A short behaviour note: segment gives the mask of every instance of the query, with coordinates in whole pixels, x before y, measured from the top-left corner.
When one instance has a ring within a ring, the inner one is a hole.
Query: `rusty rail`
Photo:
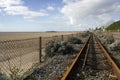
[[[110,56],[106,49],[104,48],[101,42],[97,37],[97,36],[94,35],[94,36],[100,47],[104,53],[107,58],[109,63],[111,64],[113,69],[114,69],[114,73],[115,73],[118,79],[119,80],[120,80],[120,69],[119,68]]]
[[[118,80],[120,80],[120,72],[119,68],[116,64],[112,59],[107,51],[103,46],[100,41],[95,35],[91,35],[86,42],[83,47],[80,51],[77,56],[73,62],[64,75],[61,79],[62,80],[73,80],[72,77],[72,76],[76,70],[76,66],[78,66],[78,64],[82,64],[82,67],[78,67],[82,69],[83,69],[85,65],[88,53],[89,53],[89,47],[89,43],[91,36],[95,37],[95,39],[100,47],[100,49],[105,53],[102,53],[106,55],[105,56],[108,60],[108,61],[111,65],[116,75]],[[80,58],[82,57],[79,57],[83,54],[85,54],[85,57],[83,63],[78,63],[80,62]],[[87,47],[88,49],[86,49]]]
[[[82,66],[82,70],[83,70],[86,64],[88,53],[89,53],[90,45],[88,43],[88,47],[85,55],[84,61]]]
[[[73,73],[75,71],[73,67],[77,66],[79,61],[80,56],[83,52],[84,54],[85,49],[87,48],[87,44],[88,44],[91,37],[91,35],[90,35],[86,42],[80,51],[75,59],[71,65],[68,69],[67,71],[61,79],[62,80],[71,80],[71,78],[67,76],[72,75],[71,73]]]

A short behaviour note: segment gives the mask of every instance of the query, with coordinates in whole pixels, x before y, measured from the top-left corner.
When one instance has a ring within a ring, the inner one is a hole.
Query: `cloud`
[[[24,3],[20,0],[0,0],[0,7],[8,7],[14,5],[22,5]]]
[[[43,12],[37,11],[31,11],[28,7],[23,5],[25,3],[21,0],[0,0],[0,9],[6,13],[6,14],[11,15],[20,15],[24,17],[25,18],[33,18],[41,16],[45,16],[49,14]]]
[[[54,9],[54,7],[50,6],[49,7],[48,5],[47,10],[53,11]]]
[[[61,10],[61,14],[62,13],[68,18],[69,18],[70,23],[73,25],[79,24],[84,21],[85,22],[88,24],[90,23],[88,21],[92,22],[90,21],[92,21],[96,23],[97,22],[107,23],[107,21],[109,21],[113,20],[113,19],[115,15],[118,16],[120,15],[120,4],[119,0],[108,0],[110,1],[104,0],[63,0],[63,1],[65,4]]]

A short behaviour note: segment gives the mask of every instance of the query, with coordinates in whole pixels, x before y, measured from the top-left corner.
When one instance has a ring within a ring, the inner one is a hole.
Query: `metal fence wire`
[[[31,53],[38,52],[39,50],[39,43],[38,45],[39,41],[39,38],[33,38],[31,39],[17,40],[10,40],[4,41],[0,41],[0,67],[3,72],[8,73],[9,73],[10,68],[14,66],[18,67],[22,67],[22,65],[28,64],[26,63],[30,61],[24,61],[27,60],[27,55],[29,55]],[[28,67],[29,69],[29,65],[24,66],[27,68]],[[24,58],[26,55],[26,59]],[[36,62],[35,59],[34,62]]]
[[[41,53],[42,53],[42,49],[45,48],[47,42],[51,40],[62,40],[67,41],[68,38],[72,36],[77,36],[77,35],[75,34],[70,35],[72,34],[68,35],[64,35],[49,37],[32,38],[28,39],[18,40],[12,40],[0,41],[0,70],[8,75],[9,75],[10,71],[10,68],[15,66],[21,69],[25,72],[30,69],[33,64],[35,63],[39,63],[42,56]],[[80,36],[78,35],[78,36],[78,37]]]

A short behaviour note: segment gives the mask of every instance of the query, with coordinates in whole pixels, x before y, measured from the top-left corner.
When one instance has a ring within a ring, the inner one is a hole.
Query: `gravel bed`
[[[108,45],[105,45],[106,49],[107,49],[111,56],[118,66],[119,68],[120,66],[120,50],[118,51],[113,51],[109,49],[110,44],[106,44]]]
[[[55,55],[57,56],[51,57],[53,58],[48,60],[50,61],[47,61],[44,65],[39,68],[35,68],[33,72],[30,76],[25,79],[26,80],[53,80],[60,79],[65,73],[73,61],[77,54],[80,50],[82,48],[83,44],[71,44],[75,50],[76,52],[73,54],[59,55]],[[85,43],[85,42],[88,38],[87,36],[86,38],[82,38],[83,43]]]
[[[68,55],[57,55],[52,58],[52,59],[47,62],[48,63],[43,66],[39,68],[36,68],[33,73],[34,74],[30,75],[28,79],[25,80],[53,80],[61,78],[64,74],[74,59],[77,54],[70,54]]]
[[[76,74],[75,78],[76,76],[76,80],[116,80],[112,77],[110,76],[113,75],[114,75],[111,67],[108,63],[105,57],[104,56],[103,52],[101,51],[97,45],[98,44],[91,45],[94,46],[90,48],[90,53],[88,55],[87,61],[84,69],[83,70],[79,69],[81,70],[77,70],[80,71]]]
[[[77,73],[79,74],[76,74],[76,77],[78,77],[77,80],[114,80],[116,79],[112,79],[110,76],[109,71],[105,70],[99,71],[101,70],[94,70],[90,69],[85,71],[84,72],[83,70],[81,74]],[[81,76],[82,74],[82,78]]]
[[[112,57],[118,66],[119,68],[120,66],[120,52],[114,51],[110,51]]]
[[[118,41],[119,39],[117,40],[114,36],[116,36],[116,35],[113,35],[113,38],[114,38],[114,42],[111,43],[111,44],[105,43],[105,42],[108,42],[106,40],[102,39],[102,37],[99,37],[100,40],[100,39],[105,48],[106,48],[115,62],[118,65],[118,67],[120,67],[120,50],[119,47],[118,48],[116,47],[117,49],[115,50],[111,50],[110,47],[112,43],[114,43],[115,41]],[[115,48],[116,44],[112,45],[113,48]],[[101,34],[105,36],[105,34]],[[99,36],[99,35],[98,35]],[[107,35],[108,36],[108,35]],[[108,39],[109,40],[109,39]],[[119,49],[119,50],[118,49]]]

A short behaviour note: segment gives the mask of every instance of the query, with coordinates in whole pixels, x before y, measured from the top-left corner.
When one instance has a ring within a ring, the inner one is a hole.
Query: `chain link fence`
[[[114,39],[119,40],[120,40],[120,32],[111,32],[114,38]]]
[[[12,40],[0,41],[0,70],[8,75],[10,74],[10,70],[12,66],[13,67],[15,66],[24,71],[23,72],[23,73],[30,69],[35,63],[40,63],[42,58],[45,53],[44,54],[43,50],[46,46],[47,42],[49,42],[51,40],[62,40],[67,41],[69,37],[73,37],[72,36],[76,37],[80,37],[80,33],[76,33],[78,34],[62,35],[50,37],[44,37],[34,38],[19,40]]]

